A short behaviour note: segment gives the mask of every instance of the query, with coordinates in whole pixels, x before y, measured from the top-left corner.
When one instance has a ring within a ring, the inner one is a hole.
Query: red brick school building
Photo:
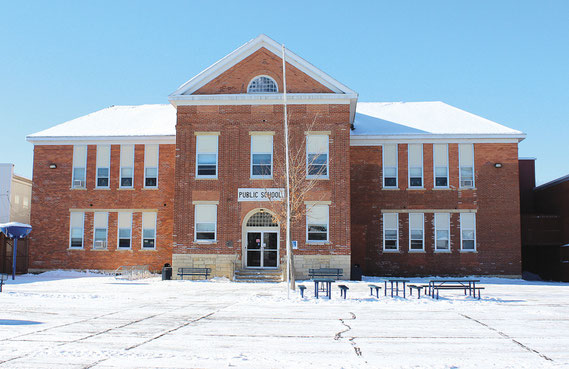
[[[174,267],[211,267],[213,275],[230,277],[242,270],[281,271],[285,265],[285,235],[265,195],[267,191],[278,197],[283,191],[274,180],[281,175],[278,163],[284,157],[282,45],[261,34],[209,67],[171,93],[168,105],[113,106],[27,136],[34,145],[33,191],[31,217],[30,270],[85,269],[113,270],[122,265],[147,264],[156,271],[169,262]],[[359,263],[365,275],[521,275],[520,218],[518,170],[518,144],[525,134],[440,102],[386,103],[358,102],[358,94],[287,49],[286,60],[287,106],[292,148],[306,159],[306,179],[316,182],[305,197],[306,215],[292,225],[291,236],[295,241],[294,264],[297,277],[306,277],[308,268],[342,267],[347,278],[351,267]]]

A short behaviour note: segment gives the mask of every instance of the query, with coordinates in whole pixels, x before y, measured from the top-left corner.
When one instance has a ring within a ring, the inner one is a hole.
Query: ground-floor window
[[[327,242],[329,238],[328,234],[329,226],[329,205],[313,205],[311,206],[307,206],[306,223],[307,221],[307,242]]]
[[[398,251],[398,213],[383,213],[383,247],[385,251]]]
[[[132,224],[132,212],[118,212],[118,249],[126,249],[131,248]]]
[[[84,230],[84,212],[70,212],[70,248],[83,248]]]
[[[213,204],[195,204],[195,241],[216,241],[217,209],[217,205]]]
[[[409,213],[409,226],[410,246],[410,251],[420,251],[424,250],[424,214],[420,213]]]
[[[151,249],[155,248],[156,240],[156,222],[157,214],[153,212],[142,212],[142,237],[143,235],[142,244],[142,249]]]
[[[450,213],[435,213],[435,251],[450,251]]]
[[[476,234],[475,217],[475,213],[462,213],[460,216],[461,238],[461,247],[462,251],[476,251],[475,232]]]
[[[108,229],[108,212],[94,212],[94,240],[93,249],[107,249]]]

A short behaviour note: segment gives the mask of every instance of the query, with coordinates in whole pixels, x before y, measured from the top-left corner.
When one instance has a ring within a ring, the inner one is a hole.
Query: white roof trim
[[[82,144],[86,145],[109,144],[146,144],[150,143],[163,144],[176,144],[176,135],[145,136],[141,135],[142,136],[70,136],[66,137],[62,136],[43,136],[27,136],[26,140],[35,145],[75,145]]]
[[[506,134],[438,134],[402,135],[352,135],[350,137],[350,146],[379,146],[385,143],[472,143],[518,143],[523,140],[526,136],[525,134],[516,135]]]
[[[256,51],[263,47],[280,57],[282,53],[281,45],[266,35],[262,34],[243,45],[201,72],[182,85],[175,91],[169,95],[169,99],[182,95],[186,96],[198,90],[216,77],[232,67]],[[311,64],[288,49],[285,49],[285,55],[287,62],[294,66],[314,79],[323,85],[336,93],[353,95],[357,97],[357,93]]]
[[[276,93],[274,94],[226,94],[204,95],[185,95],[171,96],[170,101],[174,106],[185,105],[262,105],[283,104],[283,93]],[[287,96],[287,103],[292,104],[350,104],[357,96],[351,95],[327,93],[321,94],[305,93],[289,94]]]

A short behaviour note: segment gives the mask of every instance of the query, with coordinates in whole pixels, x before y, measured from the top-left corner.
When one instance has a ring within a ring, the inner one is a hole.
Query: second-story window
[[[329,135],[312,134],[308,134],[306,139],[307,161],[307,178],[328,178],[329,139]]]
[[[423,188],[423,144],[408,144],[408,159],[409,181],[409,188]]]
[[[470,188],[474,187],[474,148],[473,144],[459,144],[459,158],[460,180],[460,187],[465,188]]]
[[[197,164],[196,173],[197,178],[217,178],[218,158],[218,135],[196,135],[196,160]]]
[[[435,187],[448,187],[448,153],[446,144],[433,144],[434,163]]]
[[[86,173],[87,151],[87,146],[81,145],[73,146],[73,158],[72,181],[72,188],[86,188]]]
[[[96,164],[96,188],[109,188],[110,163],[110,145],[97,145]]]
[[[120,187],[125,188],[133,188],[134,164],[134,145],[120,145]]]
[[[398,184],[397,180],[398,162],[398,144],[387,144],[383,146],[383,182],[384,188],[397,188]]]
[[[273,136],[266,134],[256,134],[251,136],[251,178],[271,178],[272,174],[273,150]]]
[[[159,145],[155,144],[146,144],[145,147],[145,153],[144,172],[145,178],[144,187],[149,188],[154,188],[158,187],[158,173],[159,151]]]

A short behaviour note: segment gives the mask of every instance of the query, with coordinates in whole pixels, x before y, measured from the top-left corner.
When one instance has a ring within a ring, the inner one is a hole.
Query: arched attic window
[[[247,93],[274,93],[278,92],[278,88],[275,80],[268,76],[258,76],[253,78],[249,84],[247,89]]]

